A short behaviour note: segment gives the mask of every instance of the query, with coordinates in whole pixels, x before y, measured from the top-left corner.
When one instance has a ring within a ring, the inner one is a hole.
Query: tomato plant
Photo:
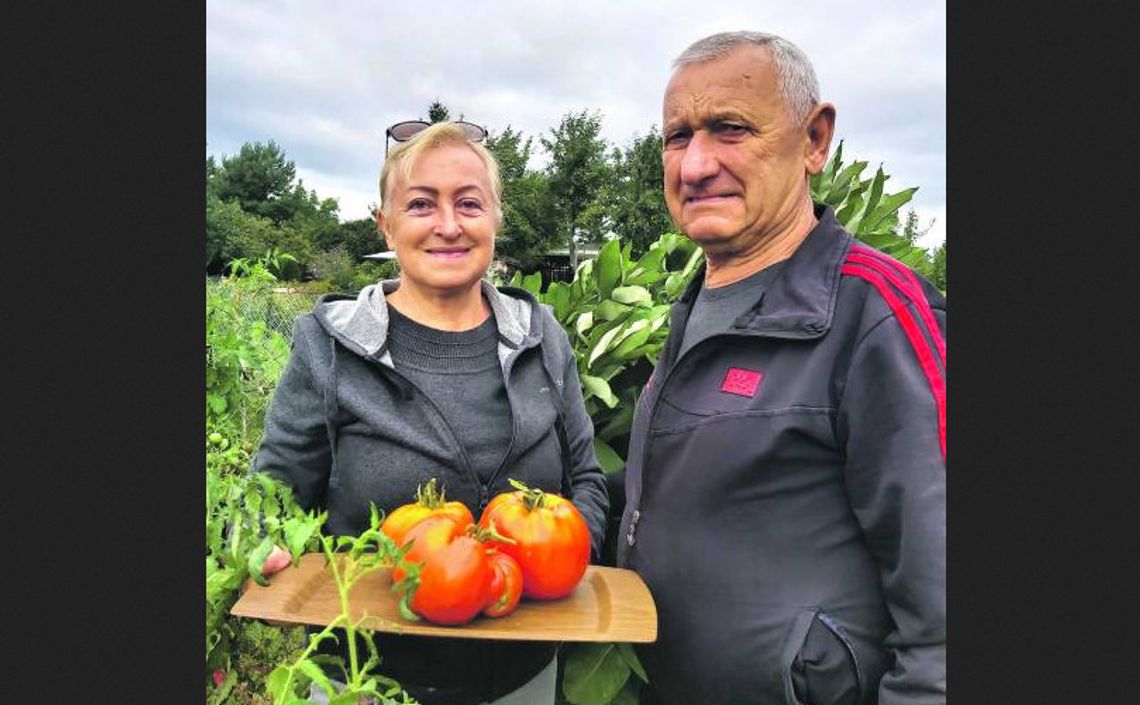
[[[472,513],[461,501],[446,501],[444,489],[436,490],[436,479],[432,478],[426,484],[417,488],[415,502],[399,506],[385,517],[380,529],[398,545],[402,545],[404,537],[408,530],[427,517],[439,515],[448,515],[453,517],[464,527],[475,522]]]
[[[556,599],[568,595],[582,578],[589,562],[590,552],[590,535],[585,521],[572,502],[556,494],[547,493],[511,479],[516,491],[497,495],[490,501],[480,517],[479,527],[492,530],[514,542],[500,544],[499,549],[516,560],[521,568],[523,579],[523,596],[534,599]]]

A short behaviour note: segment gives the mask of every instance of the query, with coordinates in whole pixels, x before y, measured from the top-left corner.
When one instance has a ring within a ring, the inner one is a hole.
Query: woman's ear
[[[395,243],[389,232],[388,222],[380,208],[377,208],[375,212],[376,220],[376,228],[378,232],[384,239],[388,250],[395,250]]]

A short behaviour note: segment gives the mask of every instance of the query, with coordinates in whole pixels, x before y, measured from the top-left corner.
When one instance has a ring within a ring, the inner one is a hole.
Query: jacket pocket
[[[856,657],[850,641],[836,622],[821,609],[802,610],[792,622],[781,656],[781,673],[786,705],[856,705],[860,702],[862,690]]]

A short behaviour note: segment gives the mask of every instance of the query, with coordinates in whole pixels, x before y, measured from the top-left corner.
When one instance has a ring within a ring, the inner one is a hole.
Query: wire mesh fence
[[[283,288],[241,285],[232,280],[211,280],[207,279],[207,420],[236,429],[244,439],[253,442],[260,438],[265,413],[277,381],[288,360],[294,320],[299,316],[311,311],[319,294]]]
[[[261,320],[270,328],[291,339],[293,323],[297,317],[311,311],[319,295],[282,288],[259,293],[253,296],[242,296],[238,301],[238,309],[241,316],[248,321]]]

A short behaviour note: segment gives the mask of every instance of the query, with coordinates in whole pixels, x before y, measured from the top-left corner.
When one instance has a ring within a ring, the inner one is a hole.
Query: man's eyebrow
[[[687,117],[680,117],[665,121],[664,130],[678,129],[695,125],[706,128],[725,122],[741,122],[751,124],[753,121],[740,112],[733,110],[724,110],[699,116],[694,120]]]
[[[704,116],[701,120],[701,125],[709,126],[725,122],[741,122],[750,123],[751,121],[741,113],[733,110],[726,110]]]

